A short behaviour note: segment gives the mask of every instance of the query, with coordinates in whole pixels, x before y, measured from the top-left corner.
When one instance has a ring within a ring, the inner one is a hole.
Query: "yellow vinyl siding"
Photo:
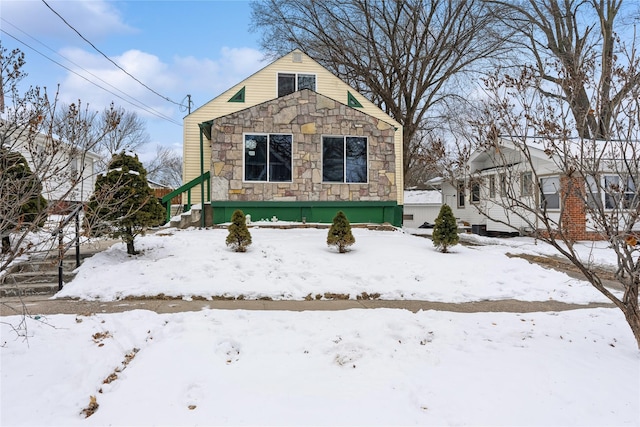
[[[243,81],[234,86],[196,110],[184,118],[183,173],[184,184],[200,175],[200,137],[198,124],[219,117],[248,108],[267,101],[277,98],[277,73],[303,73],[316,75],[316,92],[333,99],[348,106],[348,92],[352,93],[363,106],[359,110],[388,123],[397,128],[395,135],[395,160],[396,166],[395,177],[397,188],[397,202],[400,206],[403,202],[403,186],[402,129],[399,123],[394,120],[352,88],[346,84],[308,56],[296,50],[268,65]],[[203,141],[204,151],[204,169],[206,173],[210,168],[211,151],[209,146],[210,142],[205,137]],[[245,86],[245,103],[227,101]],[[200,199],[199,191],[192,195],[192,203],[198,203]],[[294,53],[301,54],[302,62],[293,62]]]

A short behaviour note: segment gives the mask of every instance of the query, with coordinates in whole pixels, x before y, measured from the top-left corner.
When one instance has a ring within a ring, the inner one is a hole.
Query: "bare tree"
[[[496,18],[481,0],[408,0],[404,1],[330,0],[270,0],[252,3],[252,23],[263,31],[262,48],[271,55],[280,55],[297,47],[303,50],[361,93],[403,125],[403,149],[405,178],[411,178],[409,171],[416,163],[415,158],[420,156],[421,146],[420,132],[432,128],[441,118],[443,105],[451,97],[464,97],[463,79],[467,74],[477,70],[490,58],[500,57],[504,52],[495,37],[491,37]]]
[[[88,125],[81,129],[68,123],[67,106],[55,116],[59,127],[58,132],[63,139],[76,141],[84,146],[91,147],[92,151],[99,155],[101,160],[97,167],[98,172],[104,172],[112,156],[123,151],[135,151],[149,142],[149,136],[146,130],[146,123],[134,112],[127,111],[121,107],[117,107],[112,103],[109,107],[104,109],[101,113],[88,111],[88,107],[83,113],[82,118]]]
[[[129,151],[134,152],[149,141],[149,136],[146,131],[146,124],[135,112],[127,111],[121,107],[115,107],[113,102],[110,107],[105,109],[102,113],[102,117],[101,124],[113,122],[114,118],[119,118],[116,132],[106,132],[107,137],[102,140],[99,146],[101,152],[105,152],[109,154],[109,158],[114,155],[123,151]]]
[[[149,162],[145,166],[148,176],[153,180],[173,188],[179,188],[182,184],[182,156],[173,151],[169,147],[158,145],[156,148],[156,153],[154,158]]]
[[[479,196],[474,206],[490,220],[527,232],[554,247],[583,273],[587,280],[622,311],[640,348],[640,313],[638,299],[640,280],[640,120],[640,85],[637,81],[640,61],[633,45],[630,50],[616,43],[617,55],[611,66],[611,74],[606,83],[602,81],[600,72],[590,67],[583,68],[579,79],[582,86],[589,89],[587,105],[601,105],[602,85],[610,86],[610,91],[619,95],[615,102],[610,101],[606,119],[598,115],[597,128],[589,128],[588,137],[575,124],[574,98],[569,98],[564,86],[558,86],[555,93],[538,91],[544,77],[535,68],[525,67],[515,75],[504,75],[499,72],[484,80],[487,98],[484,108],[474,123],[476,130],[476,148],[482,152],[481,167],[471,167],[470,162],[463,162],[468,168],[458,171],[458,177],[465,175]],[[576,240],[601,239],[607,241],[617,260],[616,278],[623,290],[621,295],[605,286],[602,274],[589,255],[585,257],[577,250]],[[558,61],[558,75],[572,75]],[[577,98],[582,99],[583,92],[570,92]]]
[[[58,200],[73,200],[72,194],[84,178],[84,162],[78,162],[93,146],[85,139],[78,137],[89,129],[91,122],[79,103],[63,108],[57,105],[57,93],[52,100],[46,92],[37,87],[31,87],[21,94],[18,84],[26,75],[23,70],[25,63],[24,54],[18,50],[8,51],[0,46],[0,64],[5,105],[0,122],[0,190],[0,230],[5,246],[0,261],[0,271],[4,271],[17,257],[33,254],[37,250],[49,250],[54,243],[51,233],[39,233],[40,228],[46,223],[49,213],[42,201],[42,195],[47,195]],[[115,128],[112,123],[104,126],[105,131]],[[25,210],[25,206],[35,204],[39,206]]]
[[[620,105],[640,83],[640,71],[626,77],[624,85],[616,84],[617,73],[616,66],[621,47],[625,47],[625,35],[616,31],[621,29],[619,13],[623,10],[623,0],[528,0],[521,2],[487,0],[499,10],[495,13],[509,31],[519,35],[510,39],[519,50],[529,53],[528,58],[537,77],[538,90],[544,95],[568,103],[578,134],[584,138],[608,138],[610,129],[616,119],[614,115]]]

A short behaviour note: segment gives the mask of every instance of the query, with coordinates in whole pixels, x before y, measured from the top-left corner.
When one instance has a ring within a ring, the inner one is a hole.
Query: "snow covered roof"
[[[442,200],[442,193],[438,190],[404,190],[404,204],[441,204]]]

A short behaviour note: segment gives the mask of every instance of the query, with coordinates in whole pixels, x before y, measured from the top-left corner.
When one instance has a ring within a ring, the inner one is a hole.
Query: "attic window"
[[[313,74],[289,73],[278,73],[277,77],[278,91],[278,97],[281,97],[303,89],[308,89],[316,91],[316,76]]]
[[[354,108],[363,108],[362,104],[357,100],[351,92],[348,92],[348,106]]]
[[[236,94],[231,97],[228,102],[233,102],[244,103],[245,101],[245,87],[241,88]]]

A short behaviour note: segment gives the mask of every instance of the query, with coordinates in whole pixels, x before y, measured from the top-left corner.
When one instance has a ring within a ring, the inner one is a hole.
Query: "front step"
[[[52,295],[58,292],[59,288],[57,281],[56,283],[32,283],[6,284],[0,285],[0,298],[11,297],[22,297],[40,295]]]
[[[179,220],[172,220],[169,225],[174,228],[183,229],[191,227],[201,227],[201,216],[202,210],[198,208],[192,208],[190,211],[182,213]],[[213,226],[212,208],[210,204],[205,204],[205,227]]]
[[[58,292],[59,287],[58,266],[58,260],[50,258],[48,259],[35,259],[19,263],[11,267],[0,279],[0,297],[11,297],[41,295],[52,295]],[[76,276],[73,271],[76,267],[76,263],[74,258],[66,257],[63,261],[63,283],[68,283]]]
[[[0,280],[0,285],[23,284],[37,284],[58,282],[58,272],[57,271],[36,271],[18,272],[3,276]],[[63,270],[63,282],[67,282],[71,280],[75,277],[75,274],[71,272]]]

